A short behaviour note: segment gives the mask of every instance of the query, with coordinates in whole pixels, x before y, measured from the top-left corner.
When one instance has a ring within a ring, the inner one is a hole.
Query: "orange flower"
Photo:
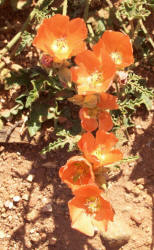
[[[94,183],[94,175],[93,173],[91,164],[83,157],[81,156],[74,156],[69,159],[65,165],[60,168],[59,173],[60,178],[69,186],[72,190],[73,191],[78,188],[82,185],[86,185],[90,183]]]
[[[123,156],[120,150],[116,149],[113,149],[118,140],[113,133],[108,133],[103,130],[99,129],[96,133],[96,138],[89,132],[82,135],[82,136],[78,143],[78,146],[85,156],[90,162],[94,164],[94,167],[95,169],[101,166],[103,166],[114,163],[114,162],[119,161],[121,160]]]
[[[117,99],[115,96],[103,92],[98,98],[97,101],[97,106],[96,106],[92,108],[81,108],[79,114],[81,121],[81,125],[86,131],[91,132],[97,129],[98,126],[101,130],[107,131],[111,130],[113,126],[113,123],[110,115],[107,111],[103,111],[103,109],[116,109],[118,108],[117,101],[116,103]]]
[[[81,125],[86,131],[91,132],[95,130],[99,127],[99,128],[105,130],[103,131],[108,131],[112,129],[113,125],[112,120],[110,114],[106,111],[101,111],[100,113],[98,109],[95,109],[81,108],[79,114],[81,121]],[[97,120],[98,118],[98,122]]]
[[[134,62],[132,45],[129,36],[123,33],[109,30],[108,30],[104,32],[101,38],[98,43],[94,45],[93,49],[96,55],[99,55],[101,51],[104,53],[104,51],[107,51],[115,64],[115,65],[118,70],[128,66]]]
[[[73,228],[89,236],[93,236],[96,228],[101,231],[107,230],[107,227],[108,221],[113,221],[114,213],[110,204],[110,203],[102,198],[102,191],[101,191],[95,184],[91,185],[84,186],[74,191],[75,197],[71,200],[68,203],[68,204],[70,215],[72,222],[72,228]]]
[[[72,81],[76,83],[77,85],[78,94],[80,95],[84,95],[96,93],[100,93],[106,91],[110,86],[114,77],[115,73],[115,66],[113,62],[108,54],[104,49],[103,54],[101,50],[99,55],[96,55],[94,51],[86,50],[76,56],[75,61],[78,66],[76,66],[71,68],[72,76]]]
[[[86,25],[83,19],[79,18],[76,18],[70,21],[68,16],[63,16],[59,14],[57,14],[52,17],[48,19],[45,19],[39,28],[36,36],[33,42],[33,45],[53,57],[53,60],[58,62],[72,57],[80,53],[86,49],[86,45],[83,41],[87,36],[87,30]]]

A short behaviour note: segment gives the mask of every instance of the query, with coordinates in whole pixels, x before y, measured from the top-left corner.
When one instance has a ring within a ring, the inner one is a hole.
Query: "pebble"
[[[27,181],[32,182],[34,178],[34,175],[30,174],[29,176],[28,174]]]
[[[29,221],[31,221],[37,218],[39,214],[40,213],[36,210],[33,210],[26,215],[26,219]]]
[[[49,203],[45,205],[42,209],[43,212],[52,212],[52,205]]]
[[[53,237],[49,239],[49,245],[55,245],[57,241],[58,240],[54,237]]]
[[[145,179],[144,178],[140,178],[136,180],[137,185],[138,184],[140,184],[144,185],[145,183]]]
[[[140,183],[137,187],[141,190],[145,189],[143,188],[145,187],[141,184]]]
[[[137,197],[140,193],[140,189],[137,187],[136,187],[132,190],[132,194],[133,192]]]
[[[6,213],[2,213],[1,216],[2,218],[6,218],[7,216],[7,214]]]
[[[28,194],[24,194],[22,197],[22,199],[28,201],[29,199],[29,195]]]
[[[104,241],[106,241],[110,248],[111,249],[120,249],[120,247],[124,245],[129,241],[131,234],[130,228],[129,227],[126,222],[125,222],[122,220],[120,215],[115,215],[114,220],[114,221],[109,223],[108,225],[108,229],[106,232],[105,230],[101,233],[103,237]]]
[[[4,237],[6,236],[4,232],[0,230],[0,239],[6,238]]]
[[[45,241],[47,237],[46,233],[41,233],[41,240]]]
[[[132,214],[131,217],[131,219],[137,223],[139,225],[142,223],[143,219],[140,215],[134,214]]]
[[[21,198],[19,197],[21,196],[14,196],[13,199],[14,202],[19,202]]]
[[[8,200],[7,200],[4,205],[6,208],[12,209],[13,207],[13,202],[12,202]]]

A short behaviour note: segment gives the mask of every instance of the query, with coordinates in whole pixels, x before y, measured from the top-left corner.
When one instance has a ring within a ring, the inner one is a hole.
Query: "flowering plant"
[[[100,231],[107,230],[107,225],[109,221],[113,221],[114,215],[113,209],[108,201],[103,198],[104,194],[104,190],[98,187],[95,177],[102,169],[106,168],[106,173],[108,170],[107,166],[118,161],[122,160],[123,156],[122,152],[114,146],[119,141],[112,132],[113,124],[110,110],[118,109],[117,97],[106,92],[111,86],[115,78],[116,72],[133,63],[133,53],[130,39],[126,34],[109,30],[105,31],[97,44],[93,45],[92,50],[88,49],[84,41],[87,36],[87,30],[86,25],[83,19],[77,18],[70,20],[68,16],[64,16],[57,14],[52,17],[43,21],[38,30],[33,42],[34,46],[52,57],[53,62],[59,63],[58,75],[60,79],[65,79],[66,89],[69,82],[73,82],[75,87],[76,95],[67,99],[80,107],[79,116],[81,120],[81,126],[83,130],[77,145],[82,154],[69,158],[65,165],[60,168],[59,173],[61,180],[67,184],[72,190],[74,198],[68,202],[68,205],[73,228],[78,230],[86,235],[93,236],[95,229]],[[71,56],[75,56],[74,61],[75,65],[72,66]]]

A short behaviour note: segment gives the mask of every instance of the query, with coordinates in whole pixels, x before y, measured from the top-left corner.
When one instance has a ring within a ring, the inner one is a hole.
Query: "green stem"
[[[85,4],[84,15],[83,17],[85,21],[86,22],[88,18],[89,7],[91,0],[85,0]]]
[[[67,14],[67,8],[68,4],[67,0],[64,0],[63,7],[63,11],[62,13],[65,17]]]
[[[5,54],[6,53],[13,47],[20,38],[22,34],[26,28],[29,22],[31,22],[35,15],[35,9],[39,7],[43,4],[44,0],[39,0],[36,6],[29,15],[27,19],[23,25],[21,29],[12,39],[7,45],[4,49],[1,50],[0,57],[0,61]],[[4,67],[5,64],[1,63],[0,65],[0,69]]]
[[[148,41],[150,42],[153,48],[154,48],[154,43],[152,39],[149,35],[147,30],[143,23],[142,19],[139,19],[139,23],[141,28],[146,36],[147,36]]]

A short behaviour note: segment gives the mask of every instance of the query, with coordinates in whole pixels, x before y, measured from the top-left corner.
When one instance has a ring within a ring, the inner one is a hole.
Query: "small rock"
[[[6,237],[5,233],[4,232],[0,230],[0,239],[2,239]]]
[[[118,249],[122,246],[126,244],[129,241],[131,234],[130,228],[128,226],[120,217],[121,216],[115,215],[114,220],[113,222],[109,222],[108,227],[108,229],[105,233],[105,230],[102,234],[104,241],[106,241],[111,248],[111,249],[114,248],[119,247]]]
[[[41,165],[44,167],[49,168],[56,168],[57,166],[57,162],[51,161],[53,162],[47,162]]]
[[[58,240],[54,237],[53,237],[49,239],[49,245],[55,245],[57,241]]]
[[[137,187],[139,188],[137,189],[143,190],[144,188],[145,187],[141,184],[140,183]]]
[[[136,187],[132,190],[132,194],[133,192],[137,197],[139,195],[141,191],[140,191],[138,187]]]
[[[13,199],[14,202],[19,202],[21,198],[19,197],[21,196],[14,196]]]
[[[47,236],[46,233],[41,233],[41,240],[45,241]]]
[[[137,223],[139,226],[142,222],[143,220],[143,216],[142,218],[140,214],[136,214],[134,211],[132,215],[131,214],[131,219]]]
[[[125,184],[124,187],[125,188],[127,192],[131,192],[134,187],[133,183],[128,182],[128,183]]]
[[[28,174],[27,181],[32,182],[34,178],[34,175],[30,174],[29,176]]]
[[[40,234],[38,233],[33,234],[35,235],[31,235],[30,239],[31,237],[31,241],[33,241],[35,243],[39,242],[40,238]]]
[[[38,217],[39,213],[37,210],[33,210],[27,214],[26,218],[28,221],[32,221]]]
[[[1,216],[2,218],[6,218],[7,216],[7,214],[6,213],[2,213]]]
[[[4,205],[6,208],[12,209],[13,207],[13,203],[11,201],[7,200]]]
[[[24,194],[22,197],[22,199],[28,201],[29,199],[29,195],[28,194]]]
[[[144,185],[145,183],[145,179],[144,178],[140,178],[136,180],[137,185],[138,184],[140,184]]]
[[[49,203],[47,204],[42,208],[42,212],[52,212],[52,205]]]

